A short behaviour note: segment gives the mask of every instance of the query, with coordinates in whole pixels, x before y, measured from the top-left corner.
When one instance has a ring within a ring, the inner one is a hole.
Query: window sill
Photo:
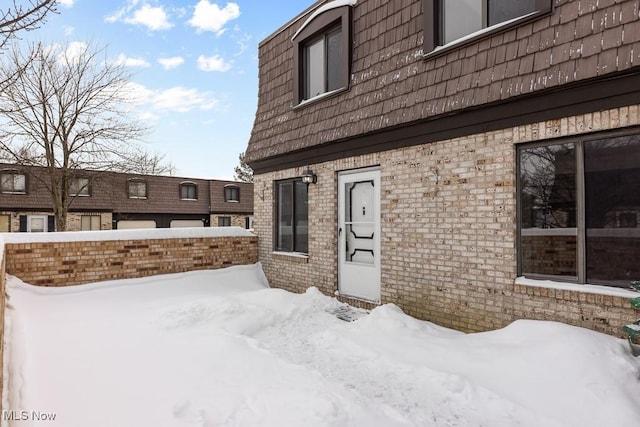
[[[239,200],[225,200],[226,203],[239,203]]]
[[[186,198],[182,198],[179,200],[184,201],[196,201],[199,199]]]
[[[129,196],[129,199],[133,199],[146,200],[147,198],[147,197],[131,196]]]
[[[18,191],[2,191],[2,194],[15,195],[24,195],[28,194],[26,192]]]
[[[271,253],[274,258],[285,261],[289,261],[299,263],[308,263],[308,254],[301,253],[297,252],[289,252],[275,251]]]
[[[301,109],[309,105],[314,104],[317,102],[337,96],[340,94],[349,90],[349,86],[344,87],[320,94],[314,97],[302,101],[298,104],[293,107],[293,111]]]
[[[535,12],[494,25],[490,27],[484,28],[443,45],[435,47],[432,51],[423,54],[423,59],[428,60],[444,55],[450,52],[503,32],[522,25],[551,13],[548,10],[543,12]]]
[[[515,280],[515,284],[523,287],[551,289],[561,291],[569,291],[581,293],[585,293],[624,298],[633,298],[638,296],[638,293],[634,291],[621,288],[599,285],[580,284],[564,282],[560,282],[549,280],[531,279],[524,277],[519,277]]]

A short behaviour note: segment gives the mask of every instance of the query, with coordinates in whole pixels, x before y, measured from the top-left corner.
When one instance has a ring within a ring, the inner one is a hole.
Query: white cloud
[[[133,17],[125,18],[124,22],[132,24],[139,24],[145,26],[151,30],[155,31],[160,30],[165,30],[170,28],[174,25],[169,20],[167,15],[162,6],[155,7],[145,4],[142,7],[134,12]]]
[[[128,57],[122,53],[118,55],[118,56],[114,62],[116,65],[130,67],[149,67],[150,63],[143,58]]]
[[[216,71],[221,72],[225,72],[231,69],[231,63],[227,62],[221,57],[219,55],[215,55],[210,57],[205,57],[204,55],[200,55],[197,60],[198,67],[201,71],[210,72]]]
[[[69,8],[73,6],[74,2],[74,0],[58,0],[58,2],[57,3],[65,7]]]
[[[185,59],[179,56],[174,56],[176,57],[164,58],[159,58],[158,61],[166,70],[172,69],[177,67],[183,64]]]
[[[80,58],[87,53],[89,47],[87,43],[83,42],[76,41],[68,44],[65,51],[60,54],[59,60],[67,60],[71,61],[76,60]],[[62,46],[56,45],[49,47],[52,49],[59,50]]]
[[[163,6],[152,6],[145,2],[141,7],[137,8],[139,0],[128,0],[127,5],[119,9],[112,14],[105,17],[105,21],[109,23],[124,22],[129,24],[140,25],[144,26],[153,31],[172,29],[173,25],[170,21],[169,16]]]
[[[211,3],[207,0],[200,0],[196,6],[192,18],[187,22],[192,26],[196,28],[198,32],[205,31],[209,31],[220,34],[224,31],[223,27],[228,22],[239,17],[240,15],[240,10],[238,4],[232,2],[227,3],[225,7],[221,9],[217,4]]]
[[[187,112],[194,109],[205,110],[209,110],[216,106],[218,102],[211,93],[205,92],[201,92],[197,89],[178,86],[156,92],[152,98],[152,103],[156,109],[180,112]]]
[[[195,88],[189,88],[181,86],[172,87],[167,89],[155,90],[150,89],[143,85],[129,82],[126,90],[128,99],[142,106],[147,106],[151,108],[151,111],[143,113],[150,117],[152,115],[156,116],[164,112],[178,112],[182,113],[194,110],[210,110],[219,105],[219,102],[211,92],[203,92]]]

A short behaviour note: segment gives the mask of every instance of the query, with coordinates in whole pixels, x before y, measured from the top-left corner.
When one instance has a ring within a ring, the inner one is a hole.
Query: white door
[[[27,232],[47,232],[48,218],[47,216],[41,216],[30,215],[28,218],[28,225]]]
[[[361,172],[347,172],[339,174],[338,181],[338,284],[340,294],[364,300],[380,303],[380,170],[369,170]]]

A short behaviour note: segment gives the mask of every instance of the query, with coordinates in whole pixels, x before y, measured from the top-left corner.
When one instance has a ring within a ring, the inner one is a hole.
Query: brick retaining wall
[[[257,263],[257,236],[247,237],[144,239],[101,241],[18,243],[7,243],[5,247],[6,265],[6,272],[34,285],[49,286],[65,286],[99,281],[140,277],[205,269],[216,269],[236,265]]]

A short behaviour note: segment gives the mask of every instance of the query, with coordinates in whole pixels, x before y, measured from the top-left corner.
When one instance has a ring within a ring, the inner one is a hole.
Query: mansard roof
[[[392,1],[358,0],[352,12],[352,57],[349,90],[300,106],[294,98],[294,44],[291,39],[307,17],[328,1],[319,1],[262,42],[259,47],[259,90],[257,111],[245,159],[258,172],[286,166],[280,159],[288,156],[288,165],[311,163],[315,159],[339,156],[340,149],[356,154],[365,152],[364,147],[379,141],[389,145],[389,138],[398,138],[398,146],[428,141],[467,127],[467,133],[506,124],[505,119],[517,115],[519,120],[531,120],[532,114],[546,113],[545,119],[565,116],[582,101],[585,111],[595,111],[601,100],[602,109],[613,105],[612,96],[638,97],[640,66],[640,17],[637,12],[637,0],[588,2],[573,0],[555,0],[552,12],[503,31],[491,32],[465,43],[423,55],[423,0]],[[399,131],[411,125],[422,125],[409,137]],[[297,163],[291,160],[297,153],[301,157]],[[535,106],[523,102],[528,99],[535,101]]]

